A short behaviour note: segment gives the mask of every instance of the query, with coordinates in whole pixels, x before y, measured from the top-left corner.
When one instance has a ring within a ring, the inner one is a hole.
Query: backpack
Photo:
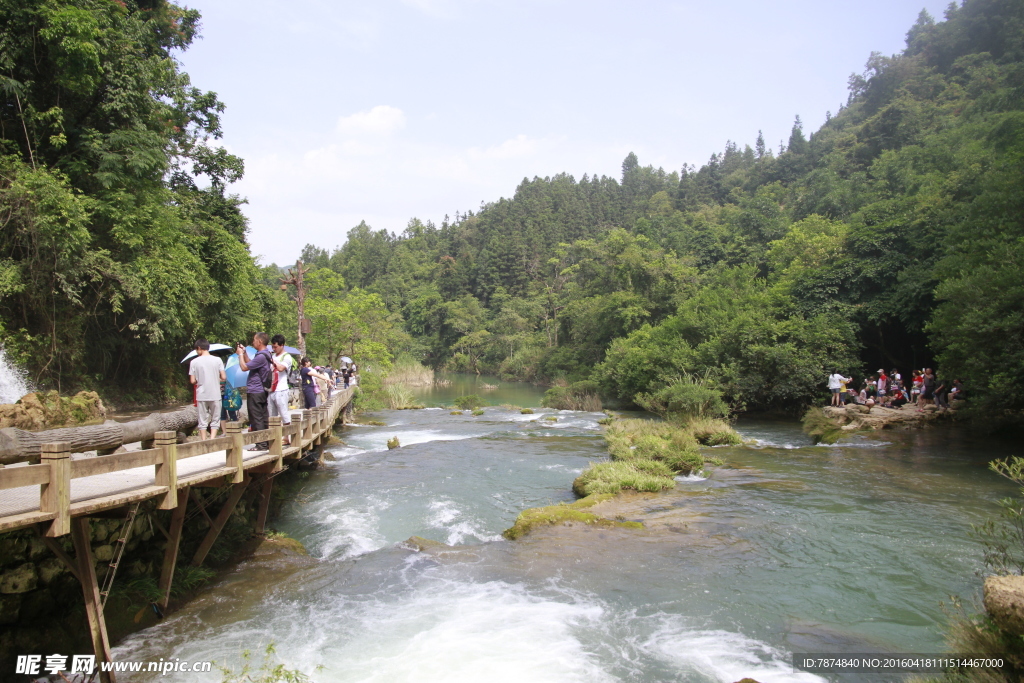
[[[278,372],[276,368],[273,364],[272,354],[268,351],[266,353],[268,360],[267,372],[261,377],[263,389],[267,392],[272,391],[272,387],[276,385],[277,381]],[[265,349],[260,351],[258,355],[264,353]]]
[[[293,362],[287,377],[288,382],[290,387],[298,387],[301,383],[301,378],[299,369],[295,360],[293,358]]]

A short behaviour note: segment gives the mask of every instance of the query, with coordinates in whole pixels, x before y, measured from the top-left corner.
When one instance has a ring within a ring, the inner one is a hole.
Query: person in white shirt
[[[831,393],[831,405],[835,407],[842,407],[842,397],[840,393],[844,384],[853,380],[843,376],[836,370],[828,377],[828,387]]]
[[[278,377],[276,385],[272,386],[268,402],[270,416],[281,416],[283,427],[291,424],[291,414],[289,408],[290,389],[288,376],[293,366],[294,360],[291,355],[284,349],[286,340],[282,334],[275,334],[271,340],[272,358]],[[290,437],[285,437],[284,445],[290,445]]]
[[[189,368],[190,381],[196,388],[195,395],[198,421],[197,428],[201,440],[216,437],[220,426],[221,384],[226,378],[224,363],[219,357],[213,356],[209,353],[210,343],[205,339],[198,339],[194,347],[197,355],[191,362]]]

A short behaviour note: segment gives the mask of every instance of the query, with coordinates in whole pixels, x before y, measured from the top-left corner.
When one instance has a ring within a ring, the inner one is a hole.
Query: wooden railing
[[[175,509],[178,504],[178,463],[183,460],[220,451],[225,451],[225,466],[206,470],[184,478],[188,484],[225,476],[230,483],[243,483],[246,469],[269,465],[269,471],[281,471],[285,457],[300,457],[302,452],[325,442],[340,413],[351,402],[352,390],[346,390],[335,395],[321,407],[302,411],[301,418],[284,427],[279,416],[269,418],[269,429],[244,433],[240,422],[225,422],[225,436],[203,441],[177,444],[175,432],[165,431],[155,433],[153,448],[76,460],[71,459],[70,446],[65,442],[42,444],[40,464],[0,468],[0,491],[36,485],[40,486],[38,510],[0,517],[0,532],[49,521],[45,536],[54,537],[70,533],[72,517],[118,506],[137,500],[161,497],[159,509]],[[150,466],[155,467],[153,484],[71,503],[71,480],[130,470]],[[266,441],[270,449],[256,457],[245,458],[245,446]],[[282,440],[286,436],[291,438],[291,446],[285,447]]]

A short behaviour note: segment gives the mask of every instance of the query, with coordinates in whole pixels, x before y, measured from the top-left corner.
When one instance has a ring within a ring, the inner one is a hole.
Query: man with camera
[[[274,370],[271,353],[268,348],[269,336],[262,331],[253,336],[252,345],[256,350],[255,358],[250,359],[244,345],[240,341],[236,348],[239,359],[239,366],[241,370],[249,373],[247,381],[247,403],[250,431],[260,431],[268,428],[268,393],[272,383]],[[268,442],[261,442],[246,450],[269,450]]]

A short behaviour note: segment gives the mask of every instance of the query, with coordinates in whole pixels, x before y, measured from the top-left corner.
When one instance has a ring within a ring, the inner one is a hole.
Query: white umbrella
[[[227,345],[216,343],[211,343],[209,349],[210,353],[215,353],[225,351],[232,351],[233,347]],[[183,363],[197,356],[197,353],[194,349],[179,362]]]
[[[340,359],[342,362],[351,363],[353,362],[352,359],[346,356],[342,356]]]

